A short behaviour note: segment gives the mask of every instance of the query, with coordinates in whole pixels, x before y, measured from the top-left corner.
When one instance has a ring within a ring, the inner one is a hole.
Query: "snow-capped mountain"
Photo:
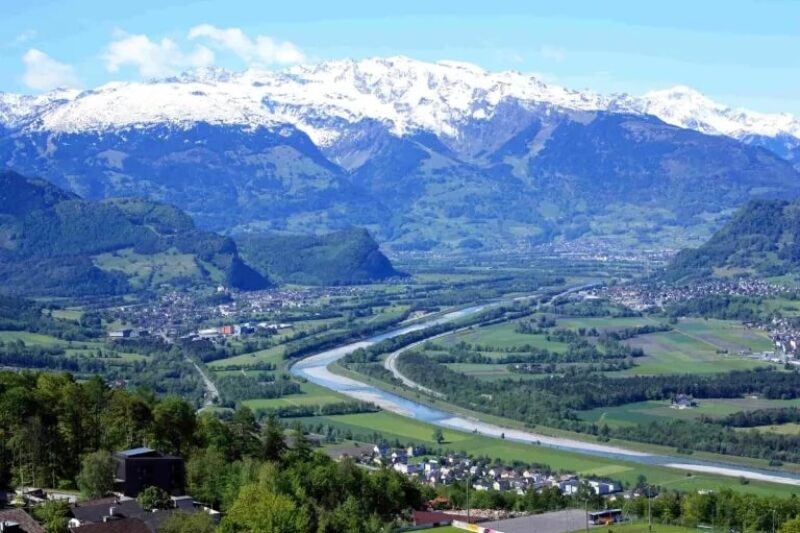
[[[164,80],[130,83],[114,82],[87,91],[58,91],[38,96],[0,94],[0,164],[27,175],[43,177],[84,197],[135,196],[170,202],[190,213],[201,226],[231,232],[248,230],[323,231],[365,225],[398,249],[522,246],[562,238],[595,237],[670,246],[702,241],[711,226],[752,197],[800,196],[800,176],[792,163],[800,159],[800,127],[790,115],[768,115],[727,108],[683,87],[636,97],[569,90],[519,72],[488,72],[472,65],[452,62],[427,63],[400,57],[356,61],[334,61],[276,71],[250,70],[239,73],[207,68]]]
[[[710,134],[730,136],[742,140],[754,137],[787,137],[800,140],[800,120],[789,114],[769,114],[732,108],[716,102],[683,85],[642,95],[602,95],[587,91],[574,91],[544,82],[535,76],[514,72],[488,72],[472,64],[444,61],[430,64],[400,56],[357,61],[345,60],[298,66],[277,72],[254,70],[232,73],[217,69],[203,69],[173,78],[139,83],[110,83],[88,91],[57,91],[39,96],[0,94],[0,121],[8,127],[59,132],[99,131],[112,128],[169,123],[186,125],[201,122],[246,126],[295,125],[318,145],[327,146],[340,138],[342,122],[350,124],[370,119],[388,125],[393,134],[402,135],[420,131],[456,138],[464,122],[490,119],[501,103],[512,101],[524,107],[545,105],[576,111],[609,110],[653,115],[670,124]]]

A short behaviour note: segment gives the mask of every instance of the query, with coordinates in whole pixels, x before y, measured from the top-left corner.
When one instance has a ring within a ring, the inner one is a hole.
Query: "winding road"
[[[512,441],[539,445],[552,448],[635,463],[653,465],[693,472],[746,478],[753,480],[800,486],[800,474],[776,470],[755,468],[715,461],[698,460],[680,456],[647,453],[622,447],[566,438],[554,437],[484,422],[440,408],[435,408],[397,395],[360,381],[334,373],[327,367],[355,350],[410,332],[453,321],[503,303],[497,302],[451,312],[436,318],[398,329],[364,340],[322,352],[299,361],[290,368],[291,373],[323,387],[361,401],[371,402],[390,412],[445,428],[480,434]],[[573,288],[554,297],[586,288],[582,286]],[[413,386],[422,387],[409,380],[403,380]]]

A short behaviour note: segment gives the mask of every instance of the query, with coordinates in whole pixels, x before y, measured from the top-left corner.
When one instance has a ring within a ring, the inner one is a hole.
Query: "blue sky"
[[[490,70],[509,69],[541,73],[547,80],[573,88],[589,88],[602,92],[640,92],[680,84],[690,85],[722,102],[768,112],[785,111],[800,115],[800,1],[671,0],[662,2],[592,1],[519,2],[481,1],[326,2],[243,0],[198,1],[194,0],[0,0],[0,91],[36,93],[59,84],[90,87],[109,81],[163,76],[199,65],[213,65],[236,70],[252,65],[277,68],[300,61],[383,55],[404,55],[423,60],[451,59],[476,63]]]

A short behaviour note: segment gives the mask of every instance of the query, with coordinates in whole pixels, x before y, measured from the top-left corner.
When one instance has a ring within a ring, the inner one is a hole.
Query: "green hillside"
[[[355,228],[322,235],[298,235],[248,234],[235,237],[243,258],[257,270],[282,282],[317,285],[334,285],[368,283],[399,275],[370,234],[364,229]]]
[[[730,221],[699,248],[684,250],[677,255],[665,271],[666,277],[671,280],[679,280],[715,276],[752,275],[760,277],[769,277],[800,272],[800,201],[791,202],[779,200],[754,200],[737,212]]]
[[[235,243],[229,238],[196,229],[190,217],[174,207],[149,201],[113,199],[97,202],[83,200],[42,180],[28,178],[12,172],[3,172],[0,176],[0,281],[7,292],[35,295],[88,295],[117,294],[164,285],[222,284],[246,290],[263,288],[269,285],[268,280],[245,264],[239,257]]]

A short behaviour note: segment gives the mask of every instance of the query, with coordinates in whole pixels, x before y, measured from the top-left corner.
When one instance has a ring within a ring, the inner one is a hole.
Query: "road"
[[[187,356],[187,359],[196,369],[203,379],[206,391],[204,397],[204,406],[197,411],[199,412],[217,403],[220,397],[219,391],[215,384],[211,380],[198,364],[189,358]]]
[[[778,470],[753,468],[719,461],[709,461],[693,459],[689,457],[647,453],[627,448],[568,438],[551,437],[533,432],[487,423],[440,408],[435,408],[394,394],[352,378],[341,376],[330,371],[329,366],[357,349],[366,347],[386,339],[474,314],[493,305],[499,305],[503,302],[467,308],[367,339],[322,352],[301,360],[294,364],[290,370],[293,375],[304,378],[313,383],[358,400],[373,403],[385,410],[407,417],[448,429],[454,429],[517,442],[534,444],[561,450],[597,456],[634,463],[653,465],[676,469],[685,472],[693,472],[745,478],[753,480],[800,486],[800,475]],[[569,293],[584,287],[572,288]]]
[[[475,325],[435,335],[401,348],[396,351],[389,354],[384,361],[384,368],[391,372],[394,377],[399,380],[407,387],[419,390],[436,397],[443,398],[442,394],[415,382],[401,373],[397,367],[397,361],[400,355],[421,345],[434,339],[468,330],[472,327],[480,327],[480,325]],[[574,292],[592,287],[598,285],[595,283],[589,283],[578,287],[574,287],[553,295],[546,303],[550,303],[559,298]],[[531,298],[531,296],[518,296],[511,301],[518,301]],[[537,306],[537,310],[545,303],[540,301]]]

